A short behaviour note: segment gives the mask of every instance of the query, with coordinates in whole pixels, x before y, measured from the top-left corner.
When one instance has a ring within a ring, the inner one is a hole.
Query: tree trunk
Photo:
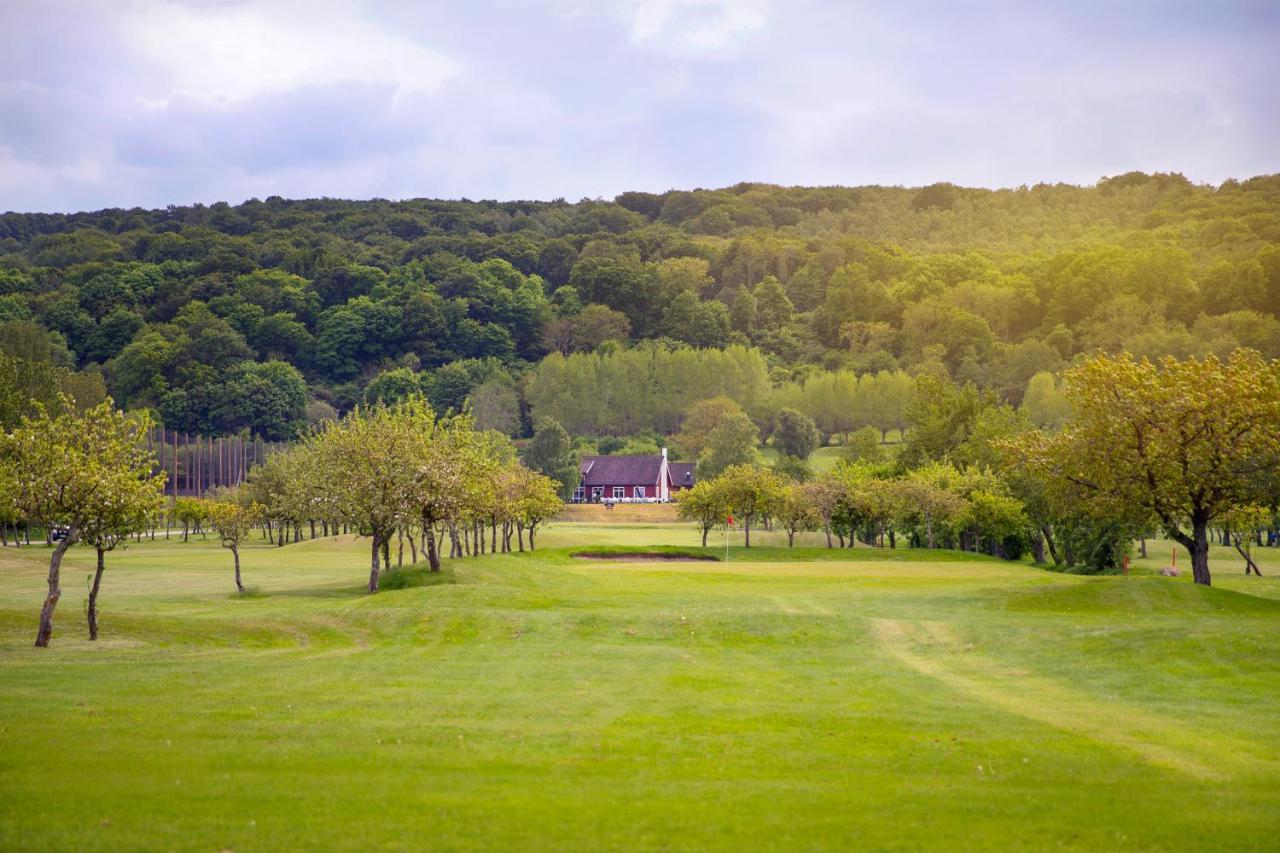
[[[1040,565],[1045,564],[1045,541],[1042,533],[1037,531],[1031,541],[1030,546],[1035,564]]]
[[[1144,559],[1148,558],[1147,546],[1147,542],[1145,536],[1139,538],[1139,545],[1140,557]]]
[[[73,525],[55,548],[51,556],[48,577],[48,594],[42,607],[37,637],[35,643],[35,647],[48,647],[51,638],[53,627],[53,614],[61,595],[60,584],[60,567],[63,556],[70,547],[79,537],[79,530]]]
[[[925,518],[926,524],[926,532],[927,548],[932,549],[935,547],[935,543],[932,525],[931,515],[926,514]]]
[[[531,524],[528,529],[529,537],[529,550],[531,551],[535,550],[534,538],[535,538],[535,525]]]
[[[397,554],[397,568],[403,567],[404,543],[403,528],[397,528],[397,541],[398,545]]]
[[[1045,541],[1049,554],[1055,565],[1061,565],[1061,560],[1058,554],[1051,530],[1048,525],[1042,525],[1040,529]]]
[[[230,549],[232,551],[234,564],[234,577],[237,590],[240,594],[245,591],[242,582],[240,562],[238,551],[238,546],[232,545]]]
[[[371,570],[368,585],[368,592],[373,593],[378,591],[378,584],[380,561],[380,554],[379,554],[381,543],[378,535],[375,531],[372,536],[371,543]]]
[[[430,571],[435,572],[440,571],[440,560],[437,548],[435,532],[430,525],[424,525],[424,535]]]
[[[411,533],[407,538],[407,539],[410,550],[411,564],[416,564],[418,561],[418,555],[415,538]]]
[[[1248,548],[1244,546],[1243,537],[1238,534],[1233,536],[1232,543],[1239,554],[1246,560],[1245,573],[1247,577],[1251,573],[1261,577],[1261,573]]]
[[[96,641],[98,633],[97,614],[96,603],[105,566],[105,550],[98,546],[96,569],[88,600],[87,611],[87,618],[90,641]]]
[[[382,538],[381,548],[383,563],[383,569],[386,571],[390,571],[391,566],[390,561],[390,538],[388,534]]]
[[[826,547],[829,549],[833,548],[832,534],[830,524],[825,524],[824,529],[826,540]]]
[[[746,548],[750,548],[750,516],[744,516],[744,523],[743,527],[744,531],[744,544]]]
[[[1173,539],[1188,550],[1191,557],[1193,579],[1195,583],[1208,586],[1212,584],[1209,567],[1209,535],[1207,521],[1199,512],[1192,514],[1192,534],[1189,536],[1176,529],[1170,529],[1170,533]]]
[[[794,548],[794,537],[795,533],[794,529],[788,528],[787,532],[788,538],[788,548]]]
[[[710,528],[703,526],[702,529],[702,535],[701,539],[702,543],[702,547],[705,549],[707,546],[708,533]]]
[[[516,527],[518,548],[521,553],[525,552],[524,535],[524,526],[522,522],[517,522]]]

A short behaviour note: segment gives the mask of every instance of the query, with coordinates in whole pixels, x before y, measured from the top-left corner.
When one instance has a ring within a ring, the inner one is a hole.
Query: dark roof
[[[663,457],[656,455],[636,455],[634,456],[585,456],[581,462],[582,486],[639,485],[651,486],[657,484]]]
[[[685,462],[670,462],[668,466],[672,484],[673,486],[684,487],[691,487],[695,481],[694,475],[695,467],[695,463]]]

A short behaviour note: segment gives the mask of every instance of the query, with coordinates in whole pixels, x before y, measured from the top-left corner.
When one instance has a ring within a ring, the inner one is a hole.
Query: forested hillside
[[[693,402],[723,394],[737,400],[768,433],[770,413],[785,405],[805,411],[827,435],[869,424],[885,431],[901,425],[903,402],[891,403],[896,376],[926,373],[1020,404],[1031,380],[1093,350],[1184,356],[1252,347],[1273,358],[1280,351],[1280,175],[1200,187],[1177,175],[1133,173],[1086,186],[1044,185],[992,192],[940,184],[922,188],[791,188],[745,183],[725,189],[622,194],[613,201],[535,202],[283,200],[58,215],[9,213],[0,218],[0,344],[10,385],[58,384],[84,398],[109,393],[126,408],[153,408],[168,428],[212,435],[248,430],[275,441],[367,399],[395,399],[420,390],[442,411],[471,402],[480,425],[527,436],[535,417],[552,414],[576,435],[670,434]],[[865,412],[857,417],[848,403],[861,390]],[[1052,380],[1040,379],[1035,394],[1052,396]]]

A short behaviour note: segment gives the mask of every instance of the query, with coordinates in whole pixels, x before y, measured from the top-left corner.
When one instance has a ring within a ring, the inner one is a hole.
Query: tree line
[[[98,601],[108,552],[159,524],[181,523],[184,541],[193,529],[212,531],[232,553],[235,587],[243,593],[239,546],[259,528],[280,545],[300,539],[306,527],[313,537],[351,531],[369,537],[371,549],[367,589],[376,593],[381,572],[391,569],[391,545],[398,545],[397,565],[403,564],[406,543],[413,563],[421,553],[432,571],[439,571],[442,548],[452,557],[535,548],[536,530],[561,509],[555,482],[519,463],[510,440],[497,432],[476,430],[469,413],[437,415],[422,397],[359,408],[325,425],[251,469],[243,485],[215,489],[204,498],[180,498],[170,504],[163,493],[168,472],[159,466],[147,436],[153,424],[146,413],[120,411],[110,399],[83,410],[67,397],[54,412],[40,405],[0,436],[0,521],[24,520],[57,532],[50,556],[46,598],[41,608],[36,646],[47,646],[52,638],[54,613],[62,594],[61,565],[68,548],[80,542],[96,548],[97,562],[86,609],[90,639],[98,635]]]
[[[1280,500],[1280,362],[1242,348],[1227,358],[1139,360],[1129,355],[1095,357],[1066,372],[1061,393],[1068,413],[1058,424],[1038,425],[991,394],[929,375],[920,378],[905,417],[910,428],[894,459],[874,454],[842,460],[832,472],[816,477],[786,454],[771,468],[761,465],[749,438],[739,444],[742,456],[721,467],[711,464],[723,455],[708,432],[698,471],[709,476],[677,497],[681,517],[698,524],[705,547],[709,531],[735,517],[743,527],[748,548],[753,524],[781,525],[792,545],[797,531],[821,530],[829,547],[864,543],[895,548],[899,537],[914,547],[963,549],[1015,560],[1030,552],[1035,562],[1093,571],[1118,570],[1134,541],[1163,533],[1188,550],[1196,583],[1210,584],[1209,549],[1214,540],[1234,547],[1246,561],[1246,573],[1261,574],[1250,550],[1254,544],[1274,544]],[[785,410],[784,446],[812,450],[817,429],[800,414]],[[691,409],[689,421],[722,424],[745,415],[728,400]]]
[[[1280,179],[1273,175],[1200,187],[1179,176],[1132,173],[1082,187],[1049,184],[994,192],[939,184],[922,188],[786,188],[759,184],[568,202],[253,200],[244,204],[0,216],[0,353],[67,371],[83,384],[76,399],[111,394],[124,409],[149,409],[167,429],[213,436],[247,432],[280,441],[412,381],[441,413],[471,400],[478,422],[514,436],[529,436],[537,422],[530,409],[560,407],[538,380],[575,355],[620,349],[755,350],[771,385],[806,384],[815,373],[867,375],[940,371],[1018,405],[1032,376],[1060,372],[1082,354],[1128,351],[1142,357],[1226,355],[1241,346],[1280,356]],[[581,432],[626,433],[629,414],[616,423],[605,416]]]

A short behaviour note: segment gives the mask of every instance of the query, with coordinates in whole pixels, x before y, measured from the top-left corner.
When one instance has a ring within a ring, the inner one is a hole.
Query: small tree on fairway
[[[81,540],[96,549],[96,567],[87,602],[86,612],[90,641],[98,637],[97,602],[105,567],[105,555],[134,534],[145,530],[164,504],[164,471],[152,476],[151,466],[140,459],[146,467],[117,468],[104,474],[97,498],[89,507],[83,522]],[[138,423],[142,435],[149,426],[150,420],[140,416]]]
[[[208,503],[207,511],[210,525],[220,538],[222,546],[232,551],[234,564],[234,578],[237,591],[241,593],[245,591],[242,581],[239,552],[240,544],[249,537],[263,515],[264,509],[261,504],[256,503],[242,504],[235,499],[236,495],[230,494]]]
[[[1066,392],[1075,417],[1053,436],[1032,432],[1015,443],[1025,459],[1046,474],[1080,490],[1102,514],[1126,518],[1155,516],[1171,537],[1190,552],[1194,581],[1210,585],[1208,527],[1244,506],[1267,503],[1266,480],[1280,465],[1280,362],[1268,362],[1253,350],[1237,350],[1225,363],[1212,356],[1181,361],[1166,357],[1157,364],[1127,356],[1100,356],[1066,374]]]
[[[143,435],[138,420],[116,410],[110,399],[83,412],[76,412],[72,400],[64,400],[63,414],[51,415],[39,405],[34,416],[23,417],[19,425],[3,439],[3,455],[13,473],[14,505],[27,517],[41,524],[66,526],[67,534],[56,544],[50,559],[47,596],[41,610],[36,647],[47,647],[52,636],[54,611],[61,596],[60,569],[65,552],[81,539],[87,522],[99,516],[101,503],[121,472],[150,472],[154,459],[141,443]]]
[[[798,531],[814,529],[823,522],[818,510],[809,499],[809,493],[803,484],[793,482],[782,485],[772,509],[772,516],[782,525],[788,536],[788,547],[794,547],[794,536]]]
[[[757,518],[772,511],[783,492],[784,482],[770,470],[752,465],[736,465],[726,469],[717,479],[722,485],[725,504],[730,512],[740,517],[743,525],[745,546],[750,548],[750,535],[752,522]]]
[[[309,456],[324,491],[334,497],[334,508],[342,518],[369,533],[371,540],[371,558],[368,592],[377,592],[381,548],[413,512],[413,499],[422,432],[434,418],[431,408],[421,398],[414,398],[391,408],[379,405],[365,409],[357,408],[340,421],[326,423],[322,430],[308,438]]]
[[[537,527],[560,512],[564,505],[557,492],[557,483],[550,478],[516,464],[512,468],[508,481],[513,489],[514,516],[518,526],[529,533],[529,550],[535,550],[535,534]],[[521,538],[521,550],[523,550],[523,542]]]
[[[183,542],[187,542],[192,529],[198,529],[205,518],[205,506],[204,501],[198,498],[176,498],[174,502],[173,517],[183,524]]]
[[[697,522],[701,533],[702,547],[707,547],[708,533],[718,524],[723,523],[728,513],[719,481],[701,481],[690,489],[682,490],[676,494],[677,511],[680,519]]]

